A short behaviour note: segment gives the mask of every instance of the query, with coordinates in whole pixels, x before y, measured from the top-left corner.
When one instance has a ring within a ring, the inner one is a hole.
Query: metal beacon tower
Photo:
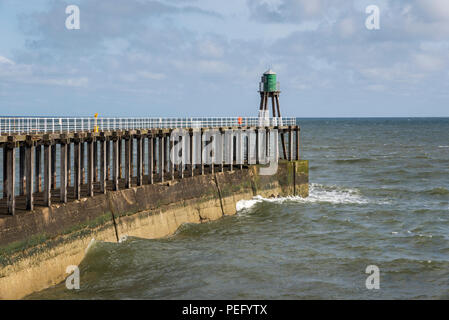
[[[271,98],[272,106],[272,121],[271,125],[275,127],[283,125],[280,110],[279,98],[280,92],[279,87],[279,83],[277,80],[276,74],[273,70],[269,69],[263,75],[259,84],[259,91],[261,99],[260,102],[258,122],[259,126],[270,126],[269,108],[268,105],[269,104],[268,99]],[[285,156],[286,154],[286,150],[284,133],[280,133],[281,140],[281,144]]]
[[[280,91],[279,88],[279,82],[277,82],[276,73],[270,69],[264,73],[259,84],[260,101],[259,114],[259,125],[262,126],[266,125],[270,125],[269,114],[268,99],[271,98],[272,105],[272,109],[273,125],[282,125],[282,120],[280,111],[279,98]]]

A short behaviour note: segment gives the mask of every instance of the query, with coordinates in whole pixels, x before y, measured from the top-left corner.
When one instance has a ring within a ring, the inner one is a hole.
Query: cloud
[[[0,56],[0,64],[5,64],[12,65],[16,64],[11,60],[6,58],[7,57]]]

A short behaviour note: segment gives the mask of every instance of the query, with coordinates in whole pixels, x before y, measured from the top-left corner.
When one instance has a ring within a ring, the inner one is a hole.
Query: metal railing
[[[67,117],[65,118],[18,117],[0,117],[0,135],[24,134],[78,132],[100,131],[121,130],[146,129],[179,128],[212,128],[236,126],[279,126],[277,125],[291,126],[296,125],[296,118],[282,118],[236,117],[198,118],[96,118],[92,117],[76,118]]]

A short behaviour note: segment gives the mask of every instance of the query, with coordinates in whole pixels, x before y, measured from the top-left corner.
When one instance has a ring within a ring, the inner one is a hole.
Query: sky
[[[276,72],[281,89],[280,102],[282,115],[292,117],[392,117],[449,116],[449,0],[232,0],[222,1],[200,0],[36,0],[30,1],[0,0],[0,115],[15,116],[91,116],[97,112],[104,117],[215,117],[257,116],[259,105],[258,83],[263,72],[270,68]],[[67,5],[78,5],[80,12],[80,30],[66,29]],[[368,30],[364,24],[369,15],[365,11],[368,5],[379,6],[380,30]]]

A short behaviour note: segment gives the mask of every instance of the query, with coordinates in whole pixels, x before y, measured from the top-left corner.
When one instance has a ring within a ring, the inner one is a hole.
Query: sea
[[[32,295],[26,299],[449,299],[449,118],[411,118],[311,119],[297,119],[301,129],[301,158],[310,161],[310,194],[308,198],[293,197],[266,199],[259,197],[237,203],[237,214],[210,223],[182,225],[174,235],[162,239],[150,240],[130,237],[120,243],[93,242],[80,266],[80,290],[67,290],[65,282]]]

